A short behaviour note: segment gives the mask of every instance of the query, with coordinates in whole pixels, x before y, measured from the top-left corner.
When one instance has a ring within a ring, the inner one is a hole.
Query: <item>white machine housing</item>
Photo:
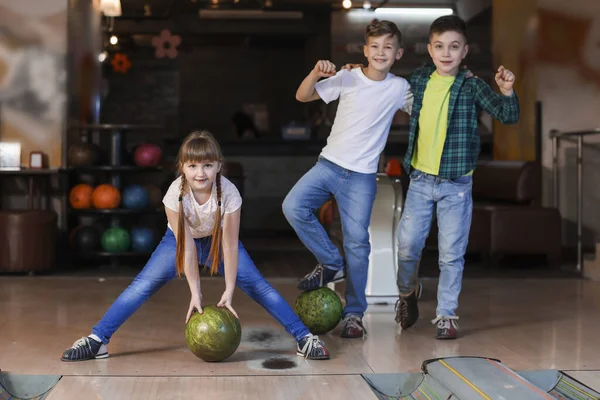
[[[369,260],[369,268],[366,292],[368,304],[379,305],[395,304],[399,294],[397,284],[398,258],[397,228],[401,217],[403,204],[403,192],[400,178],[390,177],[383,173],[377,173],[377,192],[373,208],[369,230],[371,249]]]

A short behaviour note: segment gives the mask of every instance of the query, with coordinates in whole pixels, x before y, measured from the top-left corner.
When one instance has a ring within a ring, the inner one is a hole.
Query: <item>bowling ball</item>
[[[197,312],[193,313],[185,328],[185,334],[187,345],[190,350],[194,355],[203,360],[209,362],[215,362],[224,360],[233,354],[237,349],[241,341],[241,326],[239,320],[226,308],[220,308],[213,305],[203,307],[203,314]]]
[[[76,248],[80,251],[96,251],[100,246],[100,232],[96,227],[92,226],[81,226],[76,229],[74,240],[74,244]]]
[[[81,209],[92,208],[92,197],[94,189],[91,185],[87,184],[78,184],[72,188],[69,194],[69,201],[72,208],[77,209]]]
[[[151,252],[156,245],[156,237],[153,230],[149,228],[145,227],[137,227],[130,230],[131,246],[133,251],[140,252]]]
[[[113,253],[118,252],[124,252],[129,250],[130,244],[130,236],[128,232],[124,229],[119,227],[111,227],[104,232],[101,239],[102,248],[107,252]]]
[[[315,335],[324,334],[335,328],[342,318],[343,307],[339,296],[332,290],[326,287],[301,293],[296,300],[294,308],[296,313],[309,330]]]
[[[323,226],[327,226],[332,224],[334,220],[339,214],[337,211],[337,204],[334,199],[330,199],[323,204],[320,208],[318,212],[318,216],[319,220]]]
[[[134,161],[137,166],[142,167],[151,167],[156,166],[161,162],[162,152],[160,147],[156,145],[152,144],[142,144],[137,147],[134,152]]]
[[[390,159],[386,164],[385,172],[388,176],[393,177],[398,177],[402,175],[402,170],[400,162],[398,159]]]
[[[98,162],[99,158],[98,149],[93,144],[89,143],[75,143],[69,147],[67,154],[68,162],[70,166],[86,166],[93,165]]]
[[[102,209],[112,209],[116,208],[120,205],[121,201],[121,196],[119,190],[115,187],[109,184],[102,184],[97,186],[93,193],[92,198],[92,202],[95,208]]]
[[[153,185],[145,185],[146,190],[147,189],[149,196],[149,201],[151,206],[156,207],[160,207],[162,203],[163,196],[161,191],[157,186]]]
[[[149,199],[149,194],[146,188],[140,185],[136,184],[132,184],[124,188],[121,193],[122,203],[124,208],[133,209],[141,209],[148,208],[150,200]]]

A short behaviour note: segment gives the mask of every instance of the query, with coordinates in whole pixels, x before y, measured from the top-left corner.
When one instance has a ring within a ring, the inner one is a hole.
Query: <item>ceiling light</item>
[[[438,16],[451,15],[455,12],[450,8],[416,8],[404,7],[398,8],[386,7],[381,8],[377,8],[374,13],[389,14],[396,14],[422,16]]]
[[[122,15],[121,5],[120,0],[101,0],[100,5],[100,7],[105,16],[110,17],[118,17]]]

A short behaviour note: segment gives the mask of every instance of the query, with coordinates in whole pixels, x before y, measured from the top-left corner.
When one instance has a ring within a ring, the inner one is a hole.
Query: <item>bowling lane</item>
[[[27,374],[93,375],[114,376],[176,376],[294,374],[331,374],[373,372],[358,353],[335,333],[323,336],[334,358],[328,361],[307,361],[295,355],[295,342],[275,321],[268,313],[239,290],[234,294],[234,307],[240,316],[243,334],[241,345],[232,357],[222,363],[206,363],[197,358],[187,349],[184,333],[184,321],[189,301],[189,291],[185,280],[172,281],[144,305],[117,332],[108,347],[110,358],[68,364],[59,360],[62,352],[81,336],[89,334],[92,327],[121,292],[131,282],[131,278],[111,278],[107,279],[38,277],[0,280],[0,290],[3,294],[2,309],[7,311],[0,317],[3,328],[0,344],[0,367],[11,372]],[[225,282],[220,278],[204,278],[202,288],[206,304],[216,303],[222,294]],[[275,285],[291,305],[299,293],[292,285]]]
[[[239,399],[252,400],[275,399],[295,399],[310,400],[314,399],[343,400],[377,400],[376,396],[365,381],[359,375],[339,376],[323,375],[325,376],[257,376],[235,377],[117,377],[63,377],[49,395],[47,400],[58,400],[76,398],[81,400],[94,399],[128,400],[133,399],[153,400],[158,399],[183,399],[198,398],[198,393],[202,394],[201,398],[212,399]]]
[[[131,277],[106,279],[55,277],[11,277],[0,279],[0,367],[13,373],[108,376],[200,376],[299,375],[416,372],[425,359],[458,355],[495,357],[514,370],[556,369],[577,370],[600,370],[600,351],[597,346],[599,282],[555,279],[503,280],[466,280],[461,298],[461,335],[457,341],[439,341],[434,339],[434,326],[430,323],[435,307],[436,280],[425,280],[425,292],[420,302],[421,318],[414,329],[402,332],[393,320],[393,307],[370,308],[364,320],[368,335],[365,339],[341,339],[338,328],[323,337],[334,358],[328,361],[307,361],[295,355],[294,342],[266,311],[237,290],[234,297],[234,307],[241,317],[243,336],[239,350],[223,363],[205,363],[193,356],[185,345],[184,320],[189,301],[189,291],[185,280],[174,281],[154,296],[117,332],[108,348],[110,355],[109,359],[74,363],[59,362],[61,352],[81,336],[86,335],[114,300],[131,281]],[[202,286],[206,304],[215,303],[221,296],[224,285],[222,278],[205,278]],[[269,279],[291,305],[299,293],[295,286],[296,279]],[[565,295],[556,297],[558,291]]]

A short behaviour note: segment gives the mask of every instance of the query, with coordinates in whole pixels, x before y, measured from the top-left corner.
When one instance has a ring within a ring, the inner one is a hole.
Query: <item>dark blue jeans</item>
[[[143,269],[129,286],[116,300],[92,330],[104,343],[108,344],[112,336],[123,323],[147,300],[162,287],[176,277],[176,240],[173,232],[169,228]],[[247,295],[262,306],[298,341],[309,333],[309,331],[285,300],[281,296],[264,278],[257,269],[241,242],[239,242],[238,270],[236,285]],[[194,240],[196,245],[199,264],[206,265],[211,243],[211,237]],[[224,266],[222,261],[218,269],[219,274],[224,275]]]

